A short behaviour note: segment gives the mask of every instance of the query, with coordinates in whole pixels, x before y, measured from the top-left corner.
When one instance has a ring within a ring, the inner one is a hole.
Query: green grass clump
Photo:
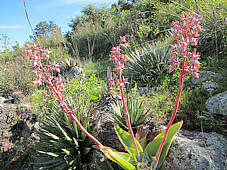
[[[107,59],[105,60],[101,60],[94,62],[89,61],[85,61],[83,65],[85,71],[85,75],[89,76],[90,75],[94,74],[94,75],[102,80],[107,81],[107,70],[108,66],[112,66],[112,62],[111,62]]]

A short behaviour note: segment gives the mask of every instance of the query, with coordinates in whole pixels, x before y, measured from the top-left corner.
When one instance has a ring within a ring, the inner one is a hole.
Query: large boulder
[[[209,98],[208,99],[205,104],[206,108],[211,112],[215,114],[227,115],[227,91],[226,91],[222,93],[220,93],[218,94]]]
[[[172,143],[168,158],[172,163],[180,169],[178,170],[224,170],[227,166],[226,158],[227,148],[227,141],[225,137],[214,132],[210,133],[194,132],[185,131],[181,131],[181,133],[174,137],[173,143]]]
[[[147,87],[139,87],[136,92],[138,92],[142,97],[142,95],[151,93],[155,91],[155,88]]]
[[[218,89],[219,85],[215,82],[208,82],[206,83],[202,83],[202,86],[201,91],[205,94],[210,95],[213,91]]]
[[[197,72],[199,73],[199,78],[192,77],[194,78],[192,78],[192,83],[196,85],[199,84],[200,84],[206,81],[211,80],[216,80],[221,78],[223,76],[219,73],[215,73],[211,71],[201,71]]]
[[[84,71],[81,67],[75,66],[73,67],[72,67],[68,70],[65,72],[64,77],[67,79],[71,80],[76,76],[74,75],[79,75],[83,77],[84,77]]]

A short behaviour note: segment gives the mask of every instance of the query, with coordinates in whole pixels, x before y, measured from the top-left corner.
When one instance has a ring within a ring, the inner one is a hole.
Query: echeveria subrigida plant
[[[157,136],[144,148],[139,143],[135,138],[134,134],[131,127],[129,114],[127,108],[124,97],[124,91],[125,83],[127,83],[127,78],[122,77],[123,70],[125,69],[125,63],[129,60],[127,54],[122,54],[122,48],[128,48],[128,45],[126,41],[126,36],[121,37],[120,43],[117,47],[113,47],[111,51],[110,58],[114,63],[115,65],[113,76],[113,81],[110,83],[116,85],[122,96],[122,100],[126,117],[127,123],[130,133],[128,133],[115,124],[115,130],[120,140],[127,152],[119,152],[109,147],[104,146],[84,128],[80,121],[77,119],[74,108],[67,105],[64,97],[61,92],[63,90],[64,86],[60,73],[60,66],[54,61],[49,61],[49,57],[50,51],[37,45],[34,43],[26,44],[27,54],[33,62],[31,68],[36,79],[33,84],[41,85],[44,83],[50,87],[48,92],[43,95],[48,96],[57,100],[60,106],[75,122],[82,131],[91,139],[92,139],[97,146],[105,155],[109,159],[119,164],[122,168],[130,170],[137,169],[156,169],[160,168],[168,152],[173,137],[182,125],[182,121],[172,125],[179,105],[179,102],[184,80],[187,75],[191,73],[198,78],[199,76],[197,72],[200,66],[200,62],[198,60],[200,57],[195,48],[191,53],[189,47],[197,45],[197,38],[201,29],[199,17],[189,16],[187,14],[183,13],[179,21],[172,22],[173,32],[174,32],[173,37],[177,39],[177,44],[172,45],[173,51],[173,55],[168,57],[171,64],[169,67],[169,71],[171,72],[176,69],[180,71],[180,83],[174,110],[166,129]],[[53,76],[53,71],[55,71],[57,76]]]

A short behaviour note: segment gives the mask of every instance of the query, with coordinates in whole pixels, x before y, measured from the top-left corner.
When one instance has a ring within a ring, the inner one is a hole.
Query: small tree
[[[48,21],[42,21],[38,23],[35,27],[35,29],[34,29],[37,36],[44,36],[49,37],[51,34],[55,29],[59,29],[57,25],[52,21],[46,22]]]

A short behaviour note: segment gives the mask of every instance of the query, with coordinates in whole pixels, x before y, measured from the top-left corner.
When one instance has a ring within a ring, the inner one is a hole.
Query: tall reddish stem
[[[136,143],[135,137],[131,126],[130,120],[130,116],[127,109],[125,102],[124,94],[123,90],[123,86],[120,86],[120,90],[122,98],[123,105],[125,113],[126,113],[126,117],[127,125],[130,131],[131,136],[135,147],[138,158],[139,160],[140,158],[140,156],[137,144]],[[122,84],[121,76],[121,72],[119,70],[119,76],[118,74],[119,78],[119,83]]]
[[[32,30],[33,34],[35,37],[37,41],[39,46],[41,46],[41,45],[37,36],[31,24],[28,14],[26,6],[26,4],[25,0],[24,1],[24,6],[27,19],[28,22],[31,30]]]
[[[59,103],[62,107],[63,109],[64,107],[64,111],[68,113],[75,122],[84,133],[93,141],[99,146],[97,147],[103,147],[103,145],[93,136],[87,131],[76,117],[73,113],[73,111],[67,107],[68,106],[64,103],[66,102],[62,102],[62,98],[60,97],[59,93],[54,86],[51,81],[49,77],[46,74],[47,82],[50,86],[53,91],[56,95],[58,99]],[[45,74],[44,70],[44,69],[45,68],[41,67],[42,70]]]
[[[172,115],[171,116],[170,120],[168,124],[165,132],[164,137],[161,143],[157,153],[156,158],[155,164],[153,170],[155,170],[157,167],[161,153],[163,146],[167,138],[169,129],[173,122],[177,112],[179,105],[180,98],[183,86],[184,76],[184,71],[182,70],[180,78],[180,83],[179,87],[176,101],[174,111]]]
[[[50,86],[50,87],[56,95],[58,99],[58,101],[59,103],[66,113],[68,113],[75,122],[84,133],[93,141],[99,146],[97,147],[103,147],[103,145],[93,136],[86,130],[77,118],[73,113],[73,111],[67,107],[67,106],[63,100],[61,93],[55,88],[50,78],[46,73],[46,71],[40,62],[40,68],[43,73],[46,77],[47,82]],[[26,6],[26,4],[25,0],[24,0],[24,4],[26,16],[31,29],[33,32],[34,36],[35,36],[37,41],[40,47],[40,43],[38,38],[32,27],[31,22],[30,22]]]

